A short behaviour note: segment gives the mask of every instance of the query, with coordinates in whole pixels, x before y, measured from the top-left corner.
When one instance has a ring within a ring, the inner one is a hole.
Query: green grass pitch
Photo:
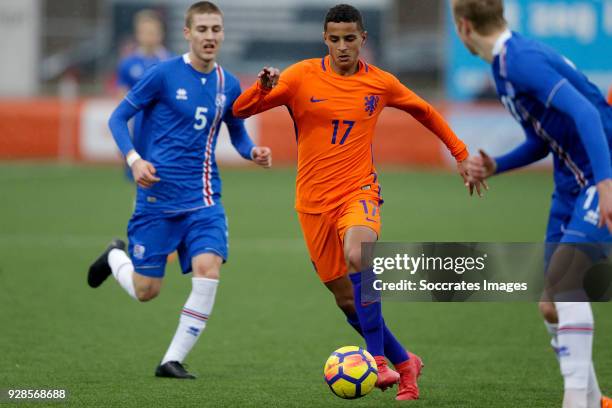
[[[361,400],[345,401],[333,396],[323,381],[323,365],[330,352],[343,345],[363,345],[363,341],[346,325],[327,290],[320,284],[309,261],[293,207],[294,170],[223,169],[224,199],[230,225],[230,261],[224,266],[216,304],[209,325],[186,362],[199,377],[195,382],[157,379],[152,375],[175,330],[180,310],[190,289],[190,280],[180,275],[176,262],[169,266],[160,298],[141,305],[126,296],[112,278],[96,291],[86,287],[86,268],[113,236],[123,236],[132,206],[133,188],[123,179],[120,168],[4,164],[0,168],[0,387],[68,389],[69,400],[49,406],[164,407],[363,407],[374,406],[449,407],[560,407],[563,383],[535,304],[439,304],[386,302],[385,315],[389,326],[409,348],[422,356],[426,365],[421,380],[422,400],[397,404],[393,391],[376,391]],[[455,174],[383,169],[381,179],[384,188],[383,241],[540,241],[544,230],[552,184],[551,175],[531,172],[494,179],[486,199],[469,198]],[[595,360],[603,392],[612,393],[612,309],[609,303],[594,305],[596,321]]]

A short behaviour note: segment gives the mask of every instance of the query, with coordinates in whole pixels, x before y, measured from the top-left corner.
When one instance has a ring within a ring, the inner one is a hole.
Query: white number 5
[[[202,130],[206,127],[207,121],[207,117],[204,115],[208,112],[208,108],[204,107],[197,107],[195,114],[195,118],[196,122],[194,125],[194,129],[198,130]]]

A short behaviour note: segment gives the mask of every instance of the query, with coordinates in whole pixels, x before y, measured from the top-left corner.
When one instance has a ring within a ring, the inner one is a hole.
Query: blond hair
[[[133,18],[134,26],[138,26],[140,24],[144,22],[152,21],[157,23],[161,26],[163,26],[163,22],[161,16],[156,11],[149,9],[143,9],[136,13]]]
[[[507,23],[504,17],[504,7],[503,0],[456,0],[453,4],[453,12],[456,18],[464,18],[472,23],[476,31],[482,35],[488,35],[500,29],[506,27]]]
[[[201,1],[191,5],[188,9],[185,16],[185,27],[191,28],[192,19],[194,14],[218,14],[221,16],[223,16],[221,9],[213,3],[209,1]]]

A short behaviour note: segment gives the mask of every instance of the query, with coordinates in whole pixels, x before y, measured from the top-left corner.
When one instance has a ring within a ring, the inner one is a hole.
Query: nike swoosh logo
[[[366,220],[372,222],[377,222],[377,220],[372,219],[368,217],[366,217]]]
[[[311,96],[310,102],[315,103],[326,101],[329,99],[317,99],[313,96],[312,98]]]

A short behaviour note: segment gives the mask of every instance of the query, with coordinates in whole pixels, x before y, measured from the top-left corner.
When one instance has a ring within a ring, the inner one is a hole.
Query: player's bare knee
[[[200,264],[193,268],[193,277],[203,278],[214,279],[218,280],[220,276],[220,268],[212,265],[204,265]]]
[[[136,289],[136,295],[139,301],[142,302],[146,302],[151,300],[158,296],[160,290],[159,287],[157,287],[153,285],[149,285],[137,288]]]
[[[550,323],[558,323],[558,317],[556,309],[553,302],[540,302],[539,305],[539,310],[541,314],[546,321]]]
[[[155,298],[156,296],[157,295],[153,292],[137,292],[137,297],[140,302],[147,302]]]
[[[345,258],[347,265],[350,270],[358,271],[362,269],[361,262],[362,264],[361,253],[361,249],[358,245],[357,247],[353,247],[349,248],[345,251]]]
[[[218,280],[220,276],[220,270],[223,260],[220,256],[210,253],[206,253],[197,256],[193,259],[192,263],[193,277],[213,279]]]
[[[154,279],[148,278],[144,278],[140,279],[134,279],[135,287],[135,293],[138,300],[142,302],[150,301],[151,300],[158,296],[161,288],[161,280]]]

